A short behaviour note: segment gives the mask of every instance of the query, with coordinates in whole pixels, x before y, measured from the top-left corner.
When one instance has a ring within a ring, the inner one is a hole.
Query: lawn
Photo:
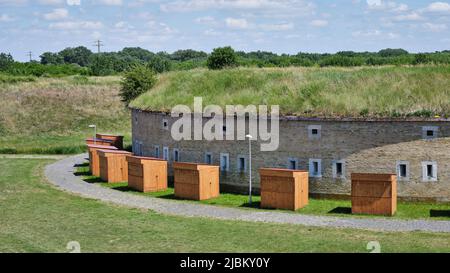
[[[397,212],[395,216],[388,218],[403,219],[450,220],[450,204],[442,204],[419,202],[398,202]],[[316,199],[310,198],[308,206],[297,211],[297,213],[312,215],[321,215],[347,217],[381,218],[384,216],[354,215],[351,214],[351,200]],[[135,191],[129,188],[127,182],[110,184],[104,182],[98,177],[90,176],[88,162],[82,166],[78,167],[77,174],[83,176],[85,181],[91,183],[96,183],[102,186],[135,194],[160,198],[177,200],[181,202],[195,202],[186,200],[178,200],[174,195],[174,190],[171,186],[167,191],[143,193]],[[248,195],[221,193],[220,197],[208,200],[199,201],[205,204],[259,210],[260,200],[260,195],[253,196],[253,203],[249,206],[248,199]],[[293,212],[280,210],[280,212],[293,213]]]
[[[172,72],[161,75],[159,81],[155,87],[132,102],[130,106],[141,109],[170,112],[173,106],[180,104],[192,106],[194,97],[202,97],[204,105],[216,104],[221,106],[230,105],[280,105],[280,113],[303,116],[336,117],[342,116],[349,117],[391,117],[424,116],[433,117],[437,115],[450,116],[450,66],[420,66],[416,67],[400,66],[386,66],[384,67],[331,68],[240,68],[217,71],[202,69]]]
[[[0,153],[18,153],[74,154],[85,151],[84,139],[94,134],[93,130],[87,127],[91,124],[96,124],[99,132],[106,133],[122,134],[126,136],[125,143],[130,144],[131,127],[130,112],[121,101],[119,95],[119,77],[94,77],[73,76],[58,78],[37,78],[32,81],[13,82],[5,83],[0,82]]]
[[[195,218],[187,218],[161,215],[149,211],[125,208],[71,195],[56,189],[47,183],[43,177],[43,167],[52,161],[40,159],[0,159],[0,205],[2,213],[0,215],[0,252],[65,252],[67,243],[71,241],[79,241],[82,252],[367,252],[366,248],[368,241],[380,241],[382,252],[450,252],[450,234],[434,234],[417,232],[401,233],[378,232],[357,230],[318,228],[289,225],[253,223]]]

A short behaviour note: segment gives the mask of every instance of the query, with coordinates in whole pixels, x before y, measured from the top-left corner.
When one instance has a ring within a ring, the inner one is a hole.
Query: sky
[[[68,47],[83,45],[95,52],[94,41],[100,39],[103,43],[102,51],[118,51],[125,47],[141,47],[155,52],[160,51],[172,52],[176,50],[189,48],[210,52],[213,48],[230,45],[237,50],[251,51],[260,50],[292,54],[303,52],[332,53],[345,50],[362,51],[377,51],[384,48],[403,48],[411,52],[431,52],[450,49],[450,1],[405,0],[399,1],[370,0],[169,0],[0,0],[0,52],[11,53],[16,60],[27,61],[27,52],[32,51],[34,59],[39,59],[39,55],[47,51],[56,52]]]

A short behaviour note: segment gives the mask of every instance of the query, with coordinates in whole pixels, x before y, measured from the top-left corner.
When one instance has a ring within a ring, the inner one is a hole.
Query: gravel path
[[[232,208],[220,207],[201,204],[192,204],[171,200],[140,196],[133,194],[106,188],[99,185],[86,183],[81,178],[74,175],[74,166],[85,162],[86,155],[84,154],[63,159],[46,167],[45,174],[50,183],[68,192],[77,194],[83,197],[91,198],[103,201],[135,208],[149,209],[158,213],[188,217],[203,217],[228,220],[235,220],[256,222],[284,223],[320,227],[349,228],[383,231],[399,231],[403,232],[412,231],[437,232],[450,232],[450,221],[405,220],[383,219],[365,219],[345,217],[317,216],[271,211],[260,211]]]

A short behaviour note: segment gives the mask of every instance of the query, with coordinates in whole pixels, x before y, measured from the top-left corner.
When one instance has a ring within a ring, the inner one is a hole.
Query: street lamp
[[[253,138],[252,135],[248,134],[250,135],[246,135],[246,139],[247,137],[249,140],[249,205],[253,204],[252,203],[252,157],[251,142]]]
[[[96,145],[96,138],[97,132],[96,134],[97,129],[96,125],[89,125],[89,128],[93,128],[94,130],[94,139],[93,137],[94,141],[94,145]]]

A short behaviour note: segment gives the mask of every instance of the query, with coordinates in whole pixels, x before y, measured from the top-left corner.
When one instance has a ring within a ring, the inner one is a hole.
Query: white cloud
[[[319,20],[314,20],[310,22],[310,25],[316,27],[324,27],[328,25],[328,21],[327,20],[323,20],[317,19]]]
[[[416,12],[412,12],[412,13],[400,15],[394,17],[394,20],[397,21],[417,21],[425,19],[420,15],[420,14]]]
[[[426,11],[435,12],[450,12],[450,4],[445,2],[432,2],[426,9]]]
[[[424,23],[423,26],[426,30],[433,32],[441,32],[447,30],[448,28],[446,24],[438,24],[428,23]]]
[[[369,9],[372,10],[377,10],[393,12],[404,12],[409,10],[409,9],[408,5],[401,3],[400,4],[393,1],[377,0],[366,0]]]
[[[247,20],[243,18],[226,18],[225,21],[226,25],[231,28],[240,29],[245,29],[249,28],[249,24]]]
[[[39,0],[38,3],[42,5],[59,5],[64,3],[64,1],[62,0]]]
[[[264,24],[260,25],[260,28],[266,31],[285,31],[290,30],[294,28],[294,24],[292,23],[281,23],[277,24]]]
[[[57,8],[59,9],[55,9],[51,12],[43,15],[46,20],[59,20],[67,18],[69,14],[67,9],[61,8]]]
[[[214,17],[210,16],[205,16],[203,17],[199,17],[194,20],[196,23],[208,25],[216,25],[217,23],[217,22]]]
[[[52,29],[67,30],[92,30],[99,29],[103,28],[103,23],[98,21],[68,21],[66,22],[61,22],[53,23],[48,26]]]
[[[67,5],[72,6],[77,6],[81,5],[81,0],[66,0]]]
[[[160,9],[165,12],[186,12],[206,10],[214,10],[223,9],[252,11],[266,17],[276,17],[299,16],[306,14],[311,14],[315,8],[315,4],[306,0],[173,0],[160,4]]]
[[[122,0],[98,0],[97,2],[100,4],[114,6],[120,6],[124,3],[123,2]]]

